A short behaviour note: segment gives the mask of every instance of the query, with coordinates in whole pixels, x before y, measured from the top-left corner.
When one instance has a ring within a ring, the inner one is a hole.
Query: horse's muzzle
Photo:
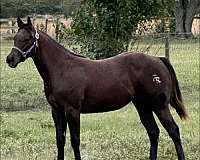
[[[14,57],[9,55],[8,55],[6,59],[6,63],[7,63],[9,67],[14,68],[16,67],[18,63],[16,62]]]

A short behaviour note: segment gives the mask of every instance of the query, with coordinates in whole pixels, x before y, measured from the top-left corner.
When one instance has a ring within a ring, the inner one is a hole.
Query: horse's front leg
[[[65,115],[64,108],[52,108],[52,115],[56,129],[56,135],[57,149],[58,153],[57,151],[57,160],[64,160],[64,151],[65,139],[67,123]]]
[[[75,160],[81,160],[80,149],[79,150],[80,144],[80,112],[79,110],[74,108],[70,106],[68,106],[67,109],[67,119],[70,132],[71,144],[74,152]]]

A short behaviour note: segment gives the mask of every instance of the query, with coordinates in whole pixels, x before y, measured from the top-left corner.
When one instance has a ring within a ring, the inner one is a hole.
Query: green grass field
[[[55,158],[56,154],[55,131],[51,115],[50,109],[44,97],[42,82],[31,59],[28,60],[21,64],[15,69],[9,68],[5,63],[5,56],[9,53],[12,43],[8,41],[1,41],[1,113],[0,117],[1,131],[0,138],[1,156],[0,160],[50,160]],[[113,112],[99,114],[81,115],[81,152],[83,160],[147,160],[149,155],[149,141],[145,130],[140,121],[136,111],[133,105],[129,104],[123,109]],[[180,84],[183,95],[190,117],[187,121],[181,121],[173,109],[171,110],[174,117],[180,128],[187,160],[195,160],[199,159],[200,142],[199,135],[199,84],[199,40],[182,40],[181,42],[177,41],[173,41],[171,48],[171,61],[176,71]],[[174,146],[171,140],[164,129],[160,125],[159,120],[158,122],[161,130],[158,157],[159,160],[173,160],[177,159]],[[66,160],[73,160],[73,154],[69,140],[69,133],[67,133],[65,152]],[[149,52],[156,52],[156,43]],[[160,49],[158,54],[164,53],[164,48]]]

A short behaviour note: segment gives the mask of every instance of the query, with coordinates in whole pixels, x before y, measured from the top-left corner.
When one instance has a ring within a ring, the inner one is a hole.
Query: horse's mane
[[[69,53],[75,56],[85,58],[89,58],[80,54],[75,53],[65,48]],[[63,46],[63,48],[64,48],[64,47]]]
[[[72,51],[66,48],[60,44],[55,40],[47,34],[45,32],[41,31],[38,31],[41,33],[45,36],[50,40],[57,44],[57,47],[62,49],[66,51],[68,53],[74,56],[85,58],[86,58],[88,57],[75,53]]]

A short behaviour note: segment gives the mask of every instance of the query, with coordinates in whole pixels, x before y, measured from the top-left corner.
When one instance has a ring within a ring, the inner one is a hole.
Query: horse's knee
[[[63,148],[65,144],[65,135],[58,135],[57,138],[57,148]]]
[[[150,130],[148,133],[151,141],[156,142],[158,142],[159,138],[160,131],[159,128],[155,128],[157,129]]]

